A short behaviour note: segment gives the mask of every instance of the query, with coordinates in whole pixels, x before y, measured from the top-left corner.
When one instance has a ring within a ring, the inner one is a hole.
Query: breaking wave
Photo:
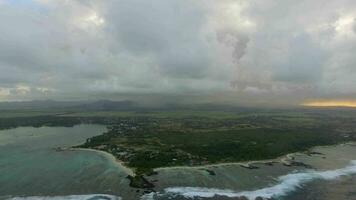
[[[88,195],[78,195],[60,196],[38,196],[20,197],[12,197],[6,199],[8,200],[121,200],[121,197],[111,195],[97,194],[92,194]]]
[[[278,183],[275,185],[253,191],[246,191],[238,192],[230,190],[216,189],[212,188],[190,187],[173,187],[165,189],[164,193],[158,194],[149,194],[141,199],[153,199],[154,196],[163,196],[167,195],[172,196],[182,196],[188,198],[200,197],[201,198],[207,198],[217,196],[236,197],[240,197],[244,196],[251,200],[255,200],[257,197],[270,198],[276,198],[280,197],[285,196],[289,193],[294,191],[298,188],[302,187],[302,185],[315,180],[331,180],[336,179],[342,176],[356,174],[356,161],[352,161],[350,165],[344,168],[334,170],[322,171],[318,171],[312,170],[304,172],[290,174],[282,176],[278,178]]]

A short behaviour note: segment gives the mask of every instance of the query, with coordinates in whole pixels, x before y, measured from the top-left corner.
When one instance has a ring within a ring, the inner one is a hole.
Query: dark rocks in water
[[[133,176],[129,175],[127,177],[130,181],[130,187],[137,188],[150,189],[155,187],[153,183],[149,182],[144,176],[140,175]]]
[[[255,200],[272,200],[270,198],[260,197],[256,197]]]
[[[245,196],[235,197],[231,197],[219,195],[214,195],[213,197],[205,198],[202,199],[207,200],[248,200],[250,199]],[[257,197],[253,200],[272,200],[271,198],[259,197]]]
[[[56,147],[52,149],[56,150],[55,151],[59,152],[67,150],[66,148],[60,147]]]
[[[214,195],[213,197],[207,198],[203,198],[206,200],[249,200],[248,198],[244,196],[238,197],[230,197],[219,195]]]
[[[208,175],[212,175],[215,176],[216,175],[215,171],[207,169],[204,170],[206,171],[210,174]]]
[[[294,161],[291,163],[293,166],[297,166],[304,167],[310,169],[313,167],[309,165],[302,162],[298,162]]]
[[[268,166],[272,166],[276,163],[277,163],[279,162],[271,161],[267,161],[263,163]]]
[[[287,159],[281,159],[281,163],[285,166],[289,166],[288,167],[292,166],[292,161],[291,161]]]
[[[210,175],[216,176],[214,175],[216,175],[215,171],[214,171],[210,169],[202,168],[204,169],[200,169],[200,170],[205,171]]]
[[[259,169],[259,167],[246,163],[243,163],[239,165],[241,166],[241,167],[249,169]]]
[[[309,152],[307,152],[308,157],[309,156],[318,155],[326,155],[324,154],[319,152],[311,151]]]
[[[283,162],[282,160],[283,165],[290,167],[293,166],[304,167],[310,169],[314,168],[313,167],[309,165],[302,162],[294,161],[290,161],[284,160]]]

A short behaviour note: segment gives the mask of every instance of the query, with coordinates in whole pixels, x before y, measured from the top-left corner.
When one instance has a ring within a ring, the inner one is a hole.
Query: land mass
[[[129,177],[134,186],[149,185],[143,177],[148,176],[155,173],[154,169],[163,167],[186,166],[198,166],[211,164],[271,159],[290,153],[307,150],[312,147],[322,145],[329,145],[356,140],[356,125],[353,117],[338,117],[334,115],[322,114],[304,114],[300,112],[272,113],[253,113],[242,115],[232,113],[188,112],[183,117],[181,113],[168,112],[170,113],[159,112],[155,115],[122,118],[108,127],[108,131],[101,135],[90,138],[83,144],[77,147],[94,149],[104,151],[113,155],[127,166],[135,170],[136,177]],[[295,163],[285,160],[284,165],[298,165],[306,167],[301,163]],[[244,167],[253,169],[254,165],[241,165]]]
[[[279,109],[273,110],[267,109],[235,108],[211,106],[201,106],[197,108],[182,107],[173,109],[142,109],[135,107],[133,103],[127,102],[104,102],[81,105],[72,105],[61,108],[62,104],[55,104],[58,108],[25,109],[11,110],[7,109],[2,111],[0,117],[0,130],[20,126],[72,126],[83,123],[102,124],[108,127],[107,131],[100,135],[88,138],[86,142],[76,147],[103,151],[109,153],[119,160],[126,166],[134,170],[135,174],[129,177],[133,186],[142,187],[153,187],[145,181],[144,176],[155,174],[154,169],[163,167],[186,166],[197,166],[221,163],[240,162],[255,160],[271,159],[294,152],[305,151],[314,146],[329,145],[356,140],[356,109]]]

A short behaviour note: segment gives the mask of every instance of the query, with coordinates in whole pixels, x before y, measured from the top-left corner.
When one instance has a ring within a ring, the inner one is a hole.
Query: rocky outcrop
[[[291,167],[294,166],[307,168],[309,169],[313,167],[309,165],[302,162],[296,161],[295,162],[295,158],[293,156],[289,155],[287,155],[286,158],[282,158],[281,161],[281,163],[285,166]]]
[[[238,165],[242,167],[244,168],[251,169],[256,169],[260,168],[249,163],[242,163]]]
[[[147,189],[151,189],[155,187],[154,184],[149,181],[142,175],[138,175],[134,176],[128,175],[127,177],[130,181],[130,187],[136,188]]]

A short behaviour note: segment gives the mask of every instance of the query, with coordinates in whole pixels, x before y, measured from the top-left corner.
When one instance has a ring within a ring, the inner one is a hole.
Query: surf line
[[[94,200],[92,199],[99,200],[122,200],[122,198],[117,196],[102,194],[89,194],[87,195],[77,195],[59,196],[37,196],[19,197],[15,197],[7,198],[7,200]]]
[[[247,191],[237,192],[232,190],[218,189],[214,188],[192,187],[170,187],[165,189],[164,192],[158,193],[152,193],[147,195],[143,195],[141,199],[153,199],[151,198],[157,195],[158,196],[170,195],[175,196],[182,196],[190,198],[198,197],[205,198],[210,198],[215,196],[238,197],[245,197],[250,200],[254,200],[259,197],[270,199],[285,196],[289,193],[294,191],[299,188],[304,184],[308,183],[314,180],[332,180],[336,179],[340,177],[349,175],[356,174],[356,160],[353,160],[347,167],[334,170],[320,171],[310,170],[303,172],[289,174],[282,176],[278,177],[278,183],[275,185],[252,191]]]

